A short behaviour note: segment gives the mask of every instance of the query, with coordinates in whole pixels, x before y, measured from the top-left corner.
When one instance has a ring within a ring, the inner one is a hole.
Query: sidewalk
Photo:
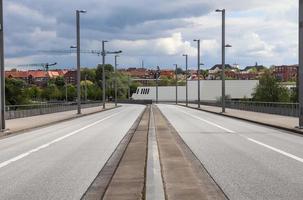
[[[6,120],[6,125],[7,131],[3,132],[0,132],[0,136],[11,135],[9,134],[25,131],[31,129],[40,127],[67,120],[84,116],[103,111],[102,106],[97,106],[99,107],[95,107],[82,109],[82,113],[83,114],[79,115],[76,114],[77,110],[47,114],[30,117],[14,119],[10,120]],[[114,104],[106,104],[106,110],[114,108]]]
[[[299,124],[299,122],[298,118],[294,117],[270,114],[255,112],[232,109],[226,108],[226,113],[222,113],[221,111],[221,107],[209,106],[201,105],[200,109],[204,111],[213,113],[238,119],[246,120],[247,121],[277,128],[302,134],[303,134],[303,130],[296,128]],[[189,104],[189,107],[196,109],[198,109],[196,104]],[[185,106],[185,104],[181,104],[179,105]]]

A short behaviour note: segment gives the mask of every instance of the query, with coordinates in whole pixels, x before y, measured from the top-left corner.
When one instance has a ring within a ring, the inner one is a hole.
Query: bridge
[[[138,87],[131,100],[131,82],[129,74],[125,75],[123,85],[125,94],[119,96],[128,100],[119,100],[118,87],[117,58],[123,50],[111,51],[106,50],[108,40],[102,40],[102,50],[83,50],[79,44],[92,45],[95,39],[80,43],[80,17],[87,10],[75,10],[76,30],[76,44],[71,46],[69,50],[48,50],[43,53],[71,54],[76,53],[76,70],[73,79],[74,94],[68,99],[68,83],[61,83],[61,89],[65,88],[65,103],[59,98],[34,99],[33,105],[6,105],[5,88],[3,0],[0,0],[0,200],[34,200],[55,199],[72,200],[76,199],[91,200],[103,199],[108,200],[252,200],[301,200],[303,196],[303,43],[303,0],[299,0],[299,62],[296,88],[298,93],[298,103],[257,102],[252,101],[252,94],[259,82],[255,80],[225,80],[225,50],[233,46],[225,43],[225,9],[216,9],[222,19],[222,62],[218,68],[218,76],[214,76],[212,81],[206,79],[201,70],[201,43],[206,42],[199,39],[191,39],[197,46],[197,66],[195,79],[188,81],[188,54],[184,54],[186,68],[183,81],[178,80],[178,64],[174,64],[175,68],[175,76],[167,86],[161,87],[160,66],[147,80],[136,76],[136,81],[148,82],[153,81],[152,86]],[[172,24],[164,32],[172,32],[174,23],[170,14],[178,13],[176,20],[182,20],[184,27],[177,25],[174,29],[178,31],[196,25],[203,15],[198,15],[197,8],[190,10],[180,0],[177,7],[166,4],[156,13],[157,7],[153,8],[151,13],[147,13],[149,21],[141,20],[147,10],[138,11],[129,6],[126,10],[130,17],[123,19],[121,14],[125,6],[111,7],[120,13],[109,17],[106,12],[102,12],[101,31],[92,28],[98,23],[87,24],[88,33],[83,36],[102,34],[110,38],[118,36],[117,32],[123,32],[122,38],[142,37],[136,42],[142,50],[156,44],[146,56],[158,60],[157,55],[151,55],[168,45],[168,55],[174,55],[175,48],[190,52],[195,48],[178,33],[172,38],[156,40],[151,33],[144,35],[145,30],[138,30],[142,24],[155,28],[159,18]],[[19,4],[10,4],[11,12],[26,10],[22,17],[34,12],[30,17],[37,17],[35,32],[23,34],[30,38],[27,42],[38,42],[45,46],[65,45],[73,39],[60,36],[60,41],[54,42],[58,35],[63,35],[68,32],[70,25],[62,23],[67,20],[62,13],[54,18],[44,17],[42,7],[36,2],[38,10]],[[98,68],[98,77],[92,78],[96,85],[91,92],[99,95],[93,100],[103,100],[94,102],[87,99],[87,75],[85,75],[84,92],[81,98],[81,64],[80,54],[93,54],[102,57],[102,64]],[[246,55],[263,55],[261,46],[273,53],[280,47],[284,47],[281,42],[275,46],[265,42],[256,34],[252,36],[260,42],[255,45],[257,50]],[[108,54],[114,55],[115,61],[111,77],[107,77],[106,58]],[[35,56],[23,51],[24,47],[16,45],[8,52],[12,55],[17,52],[19,56],[29,55],[32,60]],[[251,15],[260,14],[258,9],[251,11],[248,16],[237,6],[238,13],[233,13],[234,20],[238,16],[250,19]],[[117,47],[119,43],[124,43],[124,47],[131,46],[129,58],[134,59],[134,48],[131,44],[132,40],[119,40],[112,46]],[[96,6],[99,10],[92,11],[93,15],[85,20],[100,19],[100,9]],[[203,2],[201,10],[206,13],[209,8],[207,3]],[[55,15],[54,9],[61,8],[58,4],[47,12]],[[209,35],[206,45],[215,46]],[[190,36],[202,31],[199,29],[185,34]],[[24,41],[18,36],[7,41]],[[89,2],[91,10],[98,3]],[[47,72],[51,64],[43,63]],[[109,8],[104,0],[101,8]],[[130,29],[132,37],[123,33]],[[57,34],[59,25],[65,29]],[[46,42],[46,37],[50,37],[52,45]],[[167,34],[155,30],[158,36]],[[141,40],[149,37],[154,38],[149,41]],[[266,26],[262,24],[262,31],[267,30]],[[42,64],[30,64],[24,66],[34,66]],[[270,6],[261,10],[269,11]],[[196,7],[200,4],[189,3]],[[115,22],[115,26],[106,26]],[[192,16],[187,13],[195,11]],[[140,17],[138,22],[132,21]],[[40,20],[44,25],[39,26]],[[119,24],[124,20],[128,22]],[[136,16],[131,13],[141,14]]]
[[[221,113],[220,107],[212,105],[202,105],[200,109],[193,102],[187,106],[183,103],[177,104],[120,104],[116,107],[109,103],[104,111],[101,105],[84,109],[80,116],[75,114],[75,110],[7,120],[10,131],[0,137],[0,184],[1,188],[0,199],[145,199],[286,199],[300,199],[303,194],[303,178],[297,174],[303,173],[301,165],[303,161],[301,130],[294,128],[297,123],[297,117],[286,116],[227,108],[226,113]]]

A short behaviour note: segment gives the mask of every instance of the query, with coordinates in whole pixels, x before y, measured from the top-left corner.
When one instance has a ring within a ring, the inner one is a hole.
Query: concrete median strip
[[[215,199],[220,200],[227,199],[225,195],[206,170],[184,142],[175,130],[156,106],[148,106],[140,118],[139,117],[129,132],[122,141],[82,198],[88,200],[96,199],[115,200],[144,200],[180,200]]]

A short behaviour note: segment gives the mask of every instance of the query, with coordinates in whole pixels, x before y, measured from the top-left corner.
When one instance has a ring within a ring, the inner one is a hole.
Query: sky
[[[201,59],[204,64],[204,68],[209,68],[221,62],[221,14],[213,11],[219,8],[226,8],[226,43],[231,44],[233,48],[228,48],[226,52],[226,63],[237,64],[243,67],[249,65],[262,64],[267,66],[298,63],[298,0],[252,0],[246,1],[238,0],[115,0],[10,0],[4,2],[5,56],[6,70],[24,64],[57,62],[60,68],[75,68],[76,54],[60,54],[46,53],[47,50],[68,50],[70,46],[76,44],[75,10],[80,9],[88,10],[86,14],[81,14],[81,50],[100,50],[102,40],[109,40],[105,47],[109,51],[123,50],[123,54],[118,59],[119,67],[140,67],[143,59],[146,67],[151,68],[158,66],[162,68],[173,68],[174,63],[184,67],[185,60],[182,54],[189,54],[189,67],[194,70],[197,62],[197,43],[192,39],[201,39]],[[92,54],[81,54],[81,66],[94,67],[101,62],[101,58]],[[113,64],[114,58],[109,54],[106,58],[107,63]]]

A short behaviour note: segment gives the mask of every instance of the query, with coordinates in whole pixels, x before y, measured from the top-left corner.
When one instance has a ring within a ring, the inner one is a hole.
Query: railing
[[[77,109],[77,103],[75,102],[71,102],[67,103],[49,103],[41,104],[21,105],[14,105],[6,106],[6,119],[12,119],[21,118],[40,115],[53,113],[60,112],[75,110]],[[87,108],[100,106],[103,104],[99,102],[89,102],[87,103],[83,103],[81,104],[81,108]]]
[[[299,115],[299,104],[297,103],[286,103],[266,102],[245,101],[226,101],[226,108],[236,109],[249,111],[266,113],[273,114],[288,116],[298,117]],[[221,102],[215,101],[204,101],[200,103],[203,105],[216,106],[220,106],[221,108]]]

